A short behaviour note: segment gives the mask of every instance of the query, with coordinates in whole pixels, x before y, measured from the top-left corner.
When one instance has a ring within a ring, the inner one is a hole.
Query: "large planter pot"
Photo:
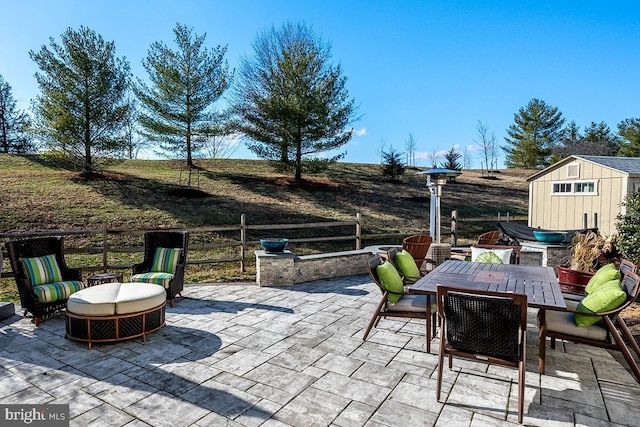
[[[585,272],[574,270],[560,266],[557,266],[558,275],[558,279],[562,292],[580,295],[585,295],[584,289],[595,272]]]

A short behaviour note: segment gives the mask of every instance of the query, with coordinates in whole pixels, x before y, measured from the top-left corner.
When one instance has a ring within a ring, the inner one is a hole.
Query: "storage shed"
[[[622,203],[627,193],[640,190],[640,158],[578,155],[572,155],[554,164],[527,178],[529,185],[529,210],[528,221],[530,227],[552,230],[567,230],[597,227],[603,235],[610,236],[616,232],[615,226],[617,214],[623,213]]]

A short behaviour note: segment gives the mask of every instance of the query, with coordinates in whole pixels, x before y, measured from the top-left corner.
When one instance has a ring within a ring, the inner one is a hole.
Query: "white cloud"
[[[354,129],[352,135],[352,136],[357,137],[365,136],[367,133],[367,131],[365,127],[362,127],[362,128],[358,130]]]

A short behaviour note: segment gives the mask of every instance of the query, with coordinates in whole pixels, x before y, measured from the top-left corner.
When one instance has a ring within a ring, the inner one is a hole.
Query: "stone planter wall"
[[[367,273],[367,261],[372,255],[371,250],[361,250],[345,251],[311,255],[297,256],[288,250],[282,253],[268,253],[264,251],[256,251],[256,281],[259,286],[288,286],[309,281]]]

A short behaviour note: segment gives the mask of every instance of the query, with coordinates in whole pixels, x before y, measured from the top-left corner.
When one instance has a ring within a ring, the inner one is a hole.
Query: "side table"
[[[121,282],[123,281],[123,273],[98,273],[87,276],[87,287],[92,287],[92,286],[106,283]]]

